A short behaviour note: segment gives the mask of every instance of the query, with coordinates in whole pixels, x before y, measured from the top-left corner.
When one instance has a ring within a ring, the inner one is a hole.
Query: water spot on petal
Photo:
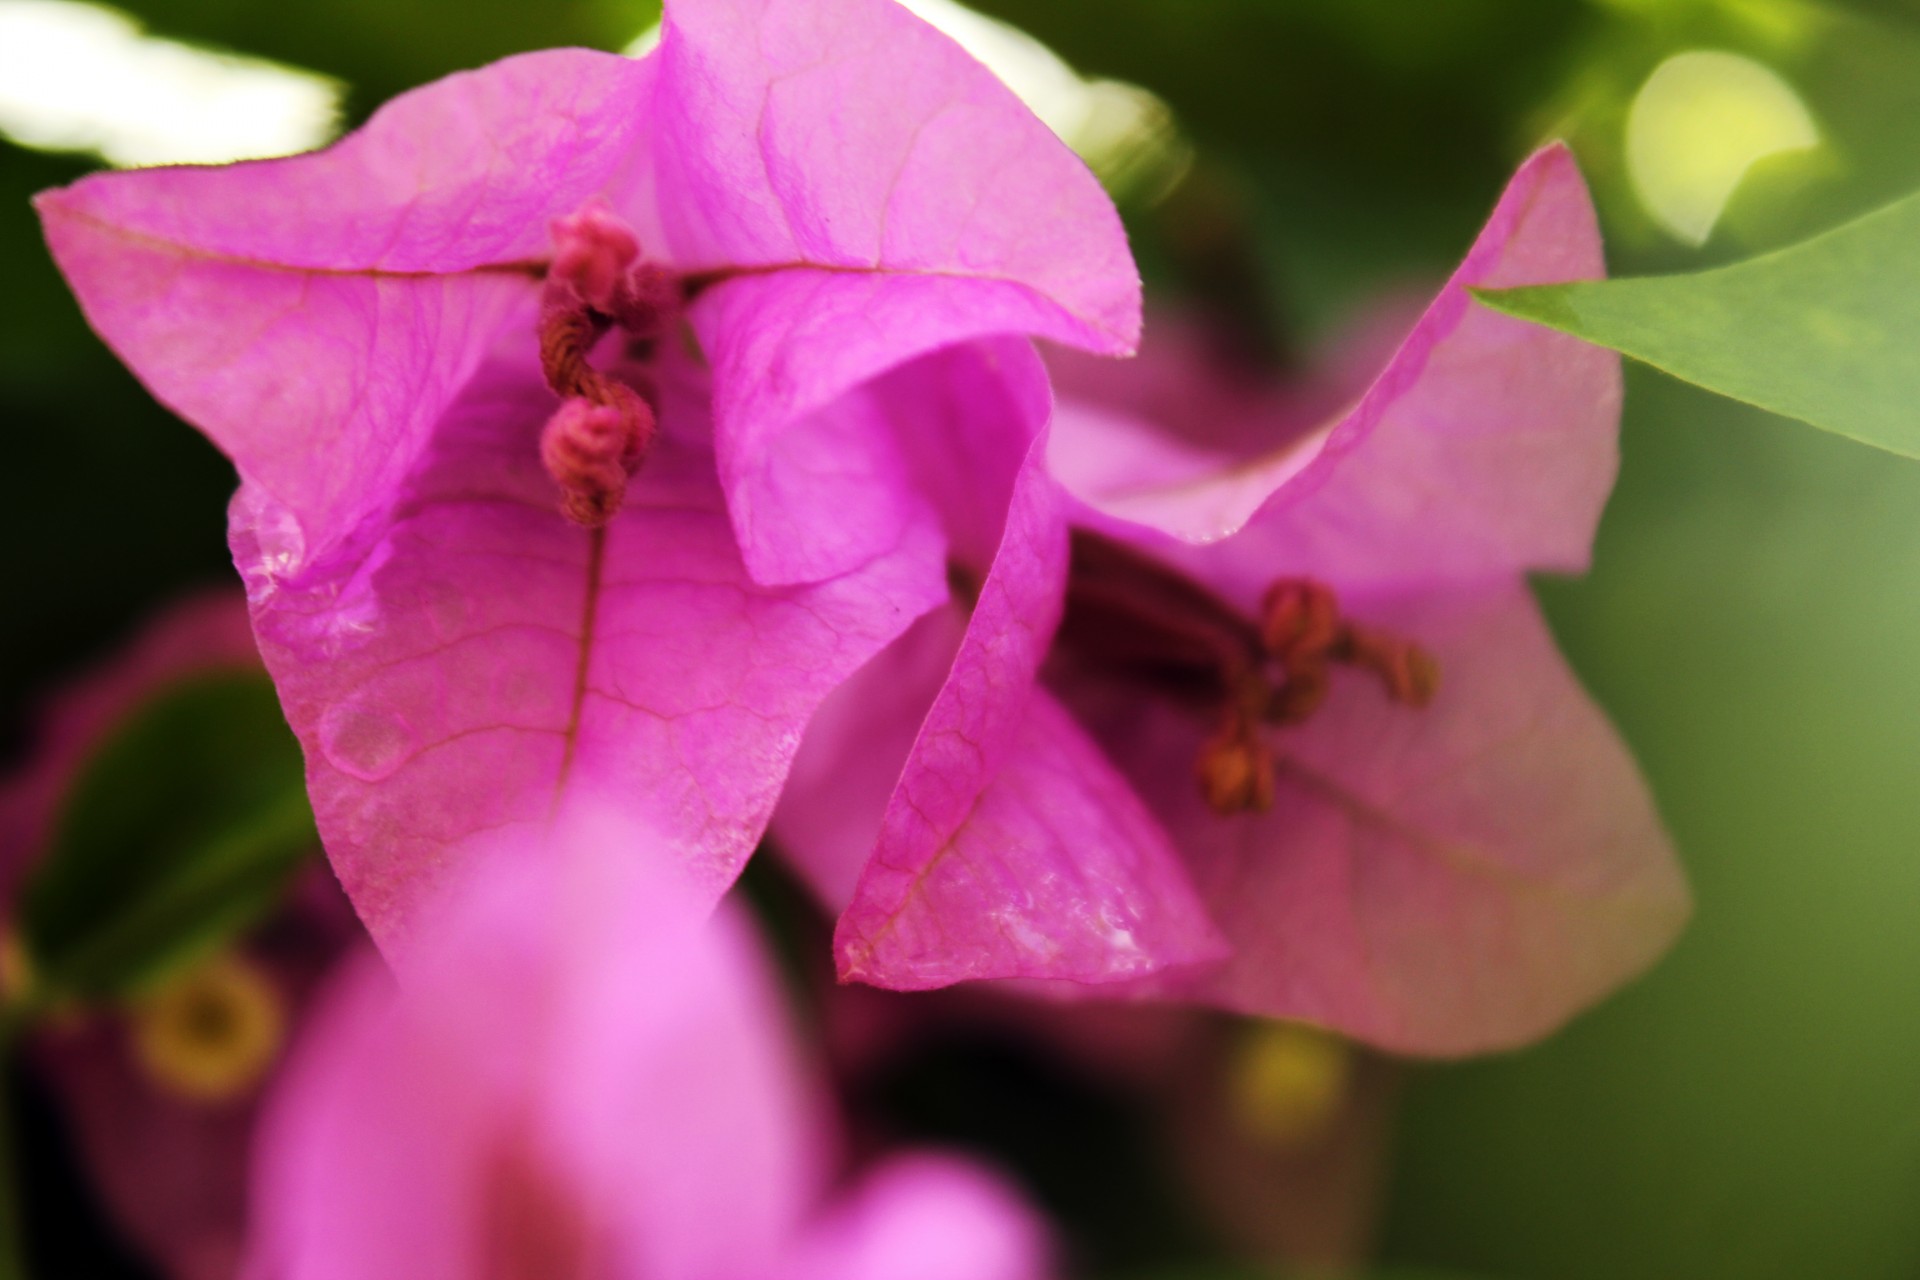
[[[405,720],[390,711],[356,702],[345,702],[330,708],[322,718],[319,735],[322,752],[333,766],[362,781],[374,782],[387,778],[419,749],[418,738]]]

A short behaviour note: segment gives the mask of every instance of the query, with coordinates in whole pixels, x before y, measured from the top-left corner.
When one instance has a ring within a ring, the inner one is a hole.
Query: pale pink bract
[[[632,848],[647,839],[604,811],[576,812],[542,833],[512,832],[472,857],[436,902],[395,978],[368,955],[333,994],[300,1046],[286,1085],[272,1100],[259,1151],[250,1275],[286,1280],[412,1275],[458,1280],[537,1276],[554,1280],[1038,1280],[1049,1271],[1046,1232],[1008,1187],[975,1166],[944,1154],[908,1153],[880,1162],[847,1190],[829,1190],[841,1155],[823,1094],[793,1055],[772,978],[738,917],[709,907]]]
[[[1087,966],[1083,939],[1105,926],[1113,955],[1141,938],[1131,919],[1086,911],[1088,867],[1146,867],[1176,902],[1196,890],[1226,943],[1227,960],[1176,970],[1167,947],[1157,977],[1117,988],[1323,1024],[1400,1051],[1455,1054],[1516,1045],[1545,1033],[1653,962],[1686,919],[1689,898],[1664,831],[1630,757],[1560,658],[1524,583],[1527,572],[1583,570],[1614,471],[1620,391],[1618,357],[1474,306],[1468,288],[1587,278],[1604,271],[1591,204],[1569,153],[1553,146],[1522,167],[1461,268],[1379,370],[1312,416],[1293,412],[1317,397],[1238,387],[1177,334],[1129,366],[1056,359],[1063,389],[1047,460],[1071,494],[1076,540],[1095,535],[1158,568],[1164,591],[1200,590],[1256,633],[1263,593],[1272,582],[1309,577],[1333,588],[1344,616],[1437,658],[1440,687],[1428,706],[1397,705],[1376,677],[1342,667],[1306,722],[1264,729],[1254,751],[1271,755],[1266,812],[1219,813],[1195,781],[1218,721],[1152,685],[1090,667],[1074,644],[1056,644],[1042,687],[1035,660],[978,669],[985,596],[956,650],[957,620],[925,619],[822,707],[773,828],[841,916],[835,944],[842,976],[908,989],[965,978],[1126,979],[1125,965]],[[992,631],[1043,651],[1061,616],[1061,583],[1078,580],[1078,559]],[[1187,959],[1206,951],[1207,917],[1178,911]],[[1402,670],[1401,703],[1433,693]]]

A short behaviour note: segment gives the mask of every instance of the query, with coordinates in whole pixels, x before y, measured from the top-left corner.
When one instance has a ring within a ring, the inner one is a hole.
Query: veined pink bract
[[[672,0],[659,49],[640,61],[571,49],[521,56],[405,94],[332,149],[278,161],[97,175],[38,199],[49,243],[94,326],[162,400],[209,435],[241,471],[230,531],[263,652],[307,751],[316,817],[342,881],[383,945],[401,940],[447,849],[478,831],[539,823],[577,785],[613,795],[717,896],[758,840],[804,725],[823,696],[946,594],[943,533],[892,443],[848,423],[847,395],[902,361],[989,334],[1035,334],[1119,354],[1137,337],[1140,289],[1116,214],[1088,170],[989,72],[891,0]],[[898,431],[921,434],[958,410],[935,401],[904,405]],[[972,383],[1003,376],[980,354]]]
[[[997,977],[1109,981],[1130,975],[1085,963],[1089,935],[1107,934],[1111,956],[1140,939],[1133,917],[1105,910],[1118,867],[1146,868],[1173,896],[1197,891],[1231,951],[1224,963],[1159,974],[1145,991],[1323,1024],[1401,1051],[1466,1054],[1537,1038],[1653,961],[1686,918],[1687,891],[1633,762],[1559,657],[1524,584],[1527,572],[1582,570],[1614,471],[1620,376],[1615,356],[1473,306],[1467,289],[1587,277],[1603,271],[1592,208],[1568,152],[1551,147],[1525,164],[1455,277],[1347,407],[1317,422],[1288,417],[1282,396],[1234,392],[1204,359],[1177,344],[1108,370],[1057,362],[1065,387],[1047,462],[1074,498],[1039,523],[1065,547],[1007,617],[990,613],[992,578],[969,619],[932,614],[831,700],[815,724],[774,829],[842,914],[836,942],[842,976],[908,989]],[[1208,917],[1182,914],[1183,938],[1198,944]]]

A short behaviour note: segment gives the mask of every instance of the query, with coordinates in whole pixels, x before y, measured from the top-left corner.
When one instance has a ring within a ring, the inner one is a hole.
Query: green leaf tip
[[[1731,265],[1686,275],[1589,281],[1505,290],[1475,290],[1476,298],[1493,309],[1623,353],[1709,390],[1902,455],[1920,458],[1920,195],[1914,195],[1806,241]]]

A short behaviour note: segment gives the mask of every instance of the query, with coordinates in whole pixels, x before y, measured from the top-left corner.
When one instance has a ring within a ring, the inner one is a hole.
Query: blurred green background
[[[1589,580],[1542,585],[1566,649],[1645,763],[1698,891],[1696,924],[1656,973],[1547,1044],[1496,1061],[1418,1069],[1409,1092],[1381,1245],[1386,1262],[1513,1280],[1877,1280],[1920,1276],[1920,487],[1920,467],[1635,370],[1630,374],[1622,474]],[[1595,184],[1617,274],[1694,269],[1788,242],[1920,187],[1920,6],[1894,0],[1843,6],[1698,0],[989,0],[979,6],[1036,34],[1082,71],[1143,84],[1168,102],[1197,159],[1171,194],[1126,208],[1151,288],[1234,319],[1248,344],[1281,367],[1374,288],[1442,275],[1464,248],[1516,160],[1550,133],[1570,137]],[[15,752],[35,693],[122,639],[153,606],[189,585],[230,576],[222,537],[230,471],[202,439],[157,408],[88,332],[45,257],[26,199],[94,163],[0,144],[0,404],[12,452],[0,475],[8,606],[0,615],[0,739]],[[564,42],[623,47],[655,14],[626,0],[299,0],[136,0],[123,6],[161,34],[283,60],[340,79],[354,119],[407,85],[516,50]],[[1755,168],[1703,246],[1664,231],[1631,188],[1623,144],[1629,102],[1665,57],[1689,49],[1733,50],[1772,68],[1803,101],[1823,144]],[[1201,1246],[1179,1231],[1152,1239],[1133,1190],[1063,1194],[1060,1180],[1124,1166],[1104,1157],[1033,1177],[1090,1233],[1106,1207],[1126,1244],[1090,1254],[1117,1267],[1176,1262]],[[1112,1133],[1097,1109],[1061,1135]]]

